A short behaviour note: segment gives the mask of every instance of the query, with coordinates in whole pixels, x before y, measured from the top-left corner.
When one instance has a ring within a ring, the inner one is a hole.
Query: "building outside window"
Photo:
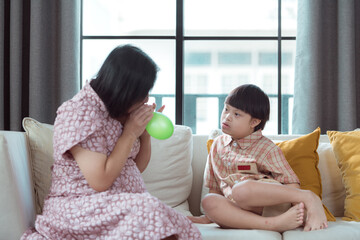
[[[139,47],[151,56],[160,68],[155,86],[152,90],[150,101],[166,105],[164,112],[174,123],[188,125],[197,134],[208,134],[212,129],[220,127],[219,120],[224,100],[229,91],[241,84],[250,83],[258,85],[269,95],[271,104],[271,114],[270,119],[264,131],[265,134],[291,134],[291,130],[295,56],[297,0],[131,0],[82,0],[82,84],[93,77],[110,51],[115,47],[122,44],[132,44]]]

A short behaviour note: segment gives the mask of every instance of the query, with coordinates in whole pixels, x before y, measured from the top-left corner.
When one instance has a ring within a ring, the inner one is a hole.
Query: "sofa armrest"
[[[23,232],[29,227],[33,225],[36,216],[35,209],[33,188],[31,170],[29,159],[29,155],[25,132],[4,131],[0,131],[0,155],[1,153],[0,168],[1,173],[0,176],[1,181],[0,188],[1,195],[0,196],[0,231],[2,236],[6,236],[7,239],[19,239]]]

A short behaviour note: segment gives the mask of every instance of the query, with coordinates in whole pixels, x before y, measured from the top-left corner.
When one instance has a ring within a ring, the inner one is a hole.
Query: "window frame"
[[[156,36],[138,35],[134,36],[128,35],[108,35],[104,36],[98,35],[83,35],[83,0],[81,0],[80,33],[80,87],[82,87],[83,47],[83,41],[93,39],[99,40],[120,39],[139,39],[143,40],[145,39],[158,40],[162,39],[171,40],[175,40],[175,55],[176,59],[175,64],[175,124],[182,125],[185,123],[184,115],[184,46],[186,41],[210,40],[209,41],[215,40],[239,41],[237,40],[265,41],[263,40],[277,41],[277,72],[278,76],[277,83],[277,87],[278,91],[277,95],[278,109],[278,134],[288,134],[289,132],[288,126],[290,126],[282,116],[283,113],[288,115],[288,99],[291,96],[282,96],[282,41],[296,41],[296,36],[282,36],[281,27],[281,22],[282,18],[281,14],[282,10],[281,0],[278,0],[278,27],[277,36],[184,36],[184,0],[176,0],[176,27],[175,36]]]

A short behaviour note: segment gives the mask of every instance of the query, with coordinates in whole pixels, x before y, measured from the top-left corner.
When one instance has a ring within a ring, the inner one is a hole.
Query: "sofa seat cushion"
[[[303,240],[305,239],[310,240],[337,240],[342,239],[346,240],[353,239],[360,239],[360,223],[355,221],[349,222],[351,221],[345,221],[340,218],[336,218],[336,222],[328,222],[328,229],[319,230],[315,231],[305,232],[298,228],[298,229],[287,231],[283,233],[283,240]]]
[[[213,223],[211,224],[195,224],[198,228],[201,233],[203,240],[223,240],[246,239],[251,239],[272,240],[281,240],[282,238],[281,234],[275,231],[257,230],[227,229],[220,228],[217,224]]]

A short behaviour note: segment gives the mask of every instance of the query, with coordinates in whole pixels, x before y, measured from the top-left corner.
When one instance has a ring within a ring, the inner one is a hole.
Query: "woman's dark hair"
[[[266,123],[269,119],[270,109],[270,104],[268,96],[258,87],[254,85],[250,84],[246,84],[238,87],[233,90],[229,94],[226,99],[226,104],[241,110],[249,114],[253,117],[261,120],[260,124],[256,126],[254,132],[260,129],[264,129]]]
[[[148,55],[138,48],[130,45],[117,46],[108,56],[101,67],[95,78],[91,80],[90,85],[104,103],[111,117],[116,118],[127,115],[129,109],[132,105],[145,99],[155,82],[158,69],[157,65],[155,63]]]

